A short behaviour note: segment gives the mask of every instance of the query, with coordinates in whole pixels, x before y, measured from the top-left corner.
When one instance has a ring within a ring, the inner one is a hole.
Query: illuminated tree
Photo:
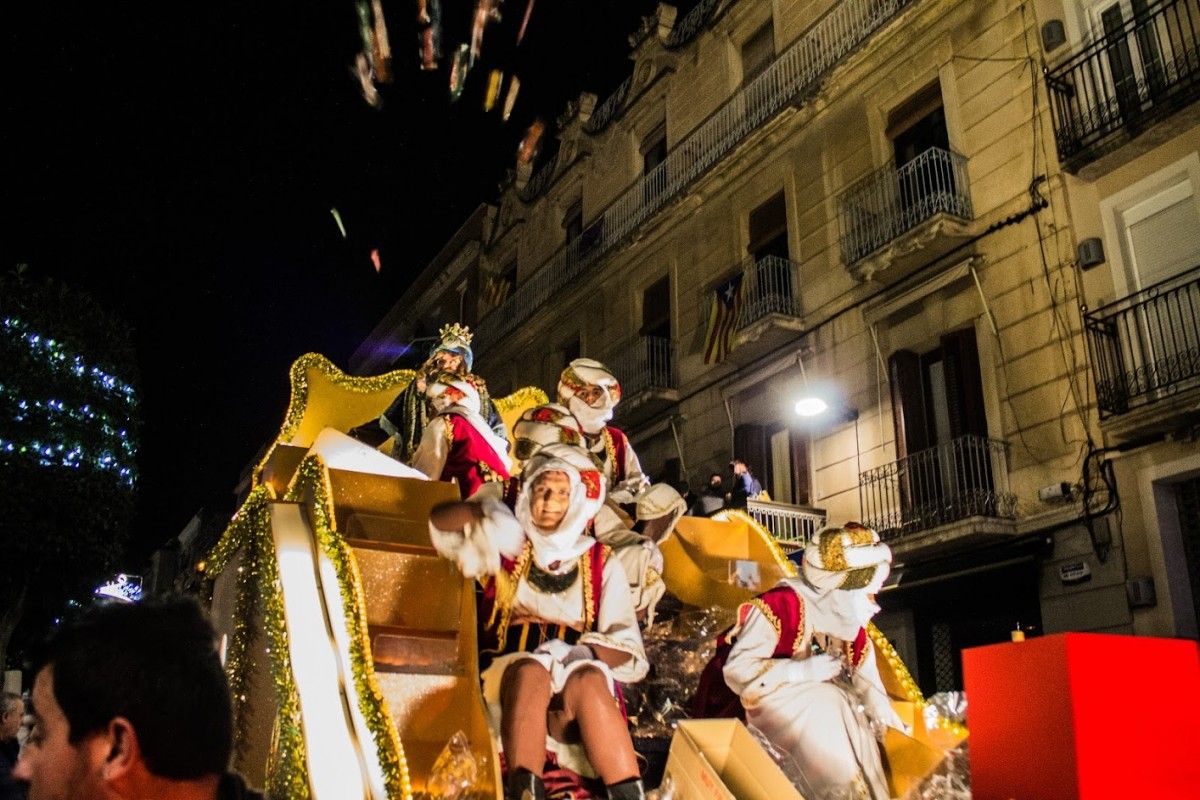
[[[4,664],[8,644],[23,614],[41,615],[88,588],[109,572],[124,547],[134,510],[138,415],[138,398],[134,388],[134,356],[128,329],[81,291],[57,282],[29,278],[23,266],[0,280],[0,458],[0,665]]]

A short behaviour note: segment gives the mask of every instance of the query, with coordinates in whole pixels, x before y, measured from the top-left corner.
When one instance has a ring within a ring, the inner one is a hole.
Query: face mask
[[[613,416],[613,407],[599,409],[593,408],[585,403],[579,397],[573,396],[568,401],[569,408],[580,424],[581,428],[586,432],[592,434],[599,433]]]

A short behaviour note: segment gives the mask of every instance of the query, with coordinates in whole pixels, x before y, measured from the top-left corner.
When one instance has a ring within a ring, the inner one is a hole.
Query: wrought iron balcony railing
[[[842,256],[845,264],[853,264],[939,213],[946,213],[965,220],[971,219],[972,215],[966,166],[968,160],[957,153],[934,147],[927,150],[898,168],[893,161],[856,182],[843,192],[839,200]]]
[[[540,196],[556,172],[558,165],[558,154],[557,152],[546,161],[530,179],[524,188],[518,192],[518,197],[525,202],[531,202]]]
[[[667,154],[666,159],[634,183],[600,214],[591,228],[597,233],[583,249],[571,242],[557,252],[524,284],[518,287],[508,301],[481,321],[476,339],[482,347],[500,340],[538,309],[540,305],[608,253],[629,239],[643,224],[749,136],[788,105],[813,94],[826,74],[913,0],[842,0],[814,23],[759,76],[745,86]]]
[[[628,398],[648,389],[674,389],[678,386],[675,370],[673,344],[669,338],[654,336],[643,336],[635,339],[626,346],[616,358],[612,359],[611,366],[621,385],[623,395]]]
[[[1190,387],[1200,386],[1200,266],[1085,314],[1084,323],[1092,355],[1099,410],[1103,419],[1157,402]]]
[[[773,313],[796,317],[800,316],[799,296],[796,290],[799,266],[787,259],[776,256],[765,256],[758,260],[748,259],[745,269],[745,284],[743,288],[743,305],[738,327],[745,328]]]
[[[1009,489],[1006,442],[967,434],[860,474],[860,498],[866,523],[877,531],[884,540],[893,541],[942,525],[975,516],[1006,519],[1015,516],[1016,499]]]
[[[1059,156],[1069,168],[1077,168],[1182,107],[1200,99],[1200,0],[1163,0],[1150,5],[1046,73],[1046,81],[1050,94]]]
[[[769,531],[776,540],[799,547],[805,547],[826,523],[826,512],[820,509],[766,501],[751,500],[747,502],[747,513],[757,522]]]

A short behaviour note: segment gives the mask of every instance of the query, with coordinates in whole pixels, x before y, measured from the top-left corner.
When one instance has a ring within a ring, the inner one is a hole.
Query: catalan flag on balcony
[[[713,292],[704,349],[704,363],[709,364],[723,360],[733,347],[733,341],[741,311],[743,297],[742,293],[743,273],[740,272],[719,285]]]

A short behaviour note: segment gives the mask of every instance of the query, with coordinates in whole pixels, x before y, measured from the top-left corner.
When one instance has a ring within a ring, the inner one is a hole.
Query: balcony
[[[1090,348],[1101,421],[1107,433],[1119,441],[1196,423],[1200,410],[1200,266],[1085,314],[1084,324]]]
[[[799,280],[799,265],[787,259],[776,256],[765,256],[757,260],[749,257],[744,263],[743,299],[734,348],[729,355],[740,363],[750,360],[796,336],[803,328],[798,290]]]
[[[1200,0],[1165,0],[1152,5],[1053,68],[1046,71],[1059,157],[1067,171],[1090,178],[1108,171],[1139,153],[1114,153],[1126,143],[1200,99]],[[1147,137],[1142,149],[1148,149],[1176,132],[1196,124],[1200,115],[1194,107],[1188,118],[1175,120],[1174,131],[1169,124],[1161,136]]]
[[[1008,488],[1007,443],[975,435],[965,435],[860,474],[860,499],[866,524],[875,529],[895,550],[898,558],[947,552],[965,546],[987,543],[1015,534],[1016,497]]]
[[[966,158],[954,152],[932,147],[898,168],[893,161],[862,178],[843,192],[839,199],[842,260],[856,279],[865,280],[880,272],[889,271],[889,278],[899,278],[912,269],[943,254],[967,238],[972,215]]]
[[[670,339],[656,336],[642,336],[634,339],[611,360],[610,365],[622,388],[622,399],[617,408],[617,414],[623,424],[629,425],[642,421],[658,414],[679,400],[673,345]]]
[[[751,500],[747,504],[747,513],[757,522],[769,531],[776,540],[786,549],[790,551],[801,549],[807,545],[818,531],[826,525],[826,510],[775,502]]]
[[[591,227],[597,232],[586,248],[564,247],[537,270],[526,284],[520,285],[508,300],[484,318],[478,327],[477,352],[504,338],[562,290],[576,281],[599,260],[635,236],[641,227],[754,133],[787,108],[809,99],[837,64],[860,46],[913,0],[841,0],[815,22],[762,73],[733,96],[668,153],[665,160],[626,189],[615,201],[602,211]]]

